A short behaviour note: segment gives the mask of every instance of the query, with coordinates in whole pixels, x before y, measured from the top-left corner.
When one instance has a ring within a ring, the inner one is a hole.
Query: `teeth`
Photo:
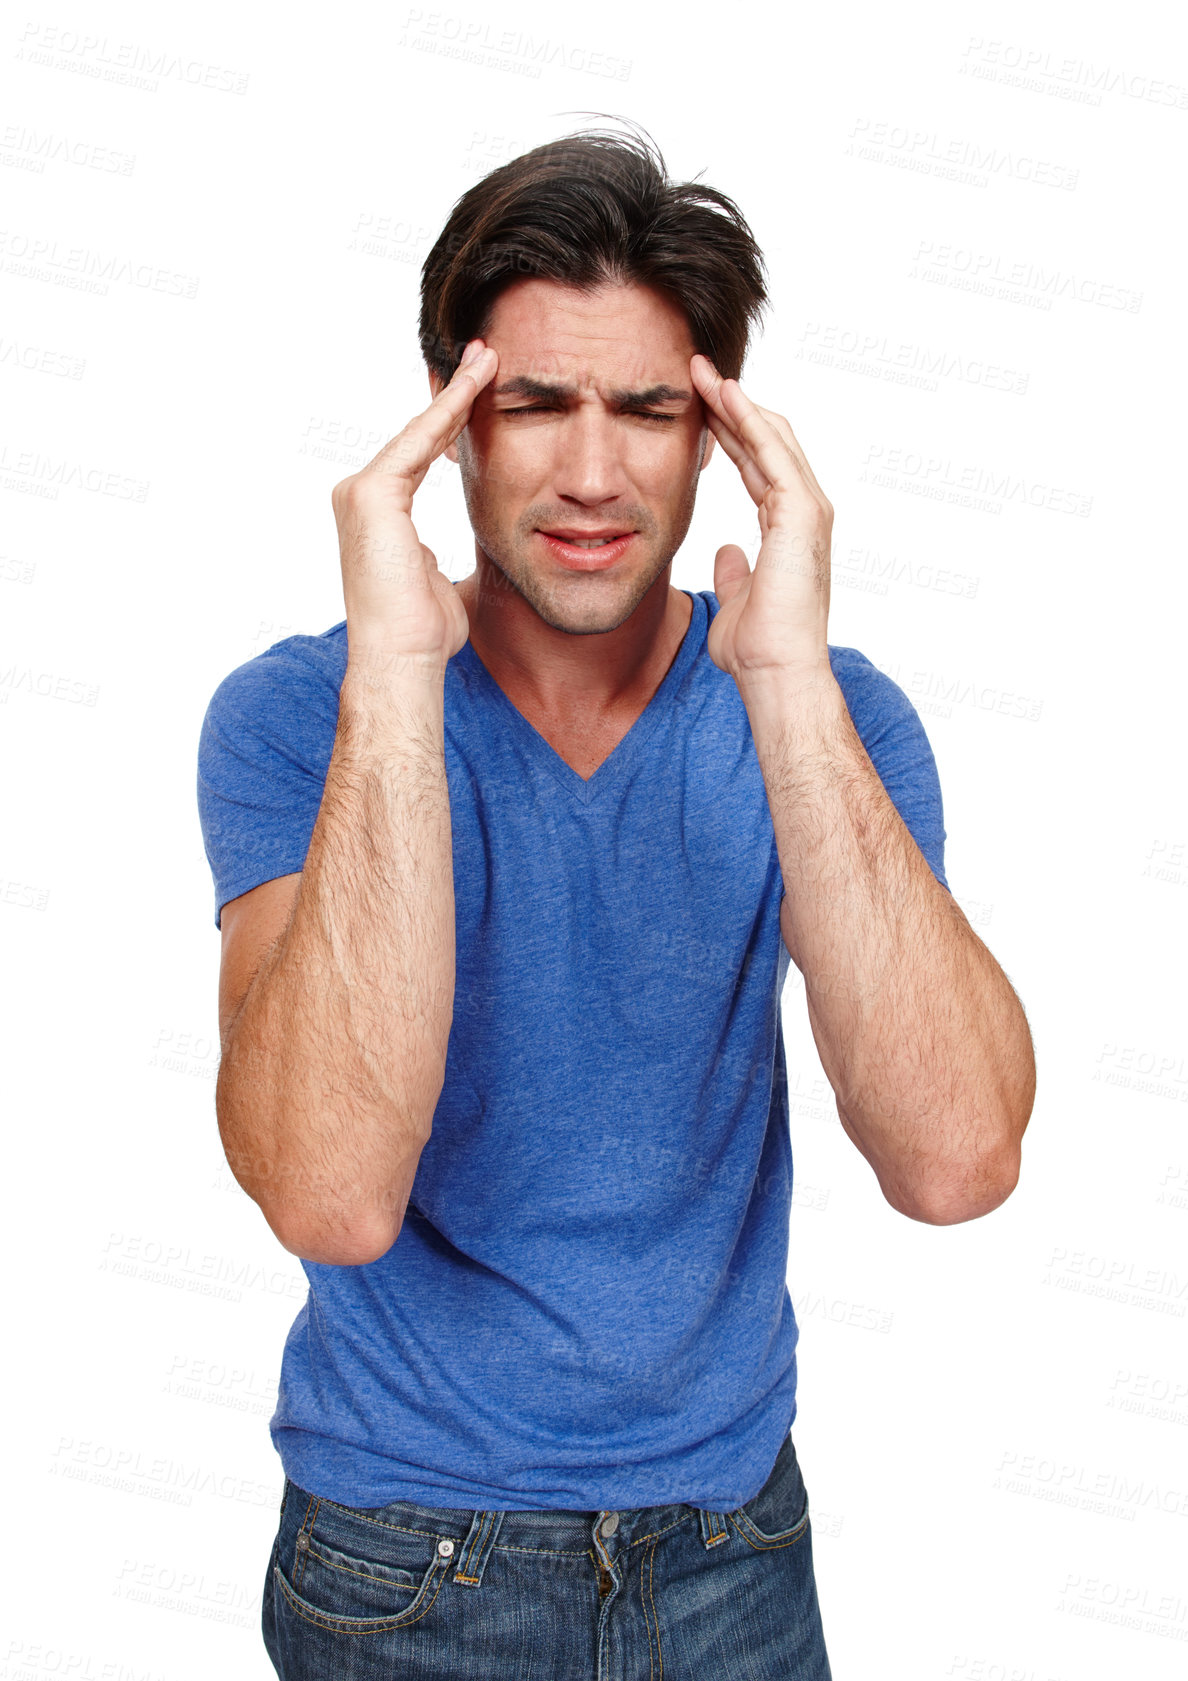
[[[615,540],[612,538],[599,538],[595,539],[585,539],[569,540],[569,546],[573,546],[581,548],[588,549],[604,546]]]

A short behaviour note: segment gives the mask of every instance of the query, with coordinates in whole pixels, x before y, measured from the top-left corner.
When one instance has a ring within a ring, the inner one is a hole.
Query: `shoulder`
[[[894,718],[914,711],[911,701],[897,681],[863,652],[851,646],[828,644],[832,672],[853,711],[856,706],[867,716]]]
[[[346,663],[346,620],[322,633],[290,635],[231,670],[217,686],[208,705],[204,723],[208,726],[233,726],[251,722],[262,727],[274,722],[314,724],[335,715]]]
[[[203,839],[215,886],[215,924],[221,926],[221,906],[265,881],[302,870],[320,803],[337,728],[338,694],[345,665],[345,623],[323,634],[290,636],[234,668],[219,682],[203,717],[197,755],[197,801]]]
[[[319,798],[337,734],[339,695],[346,662],[345,622],[319,635],[291,635],[233,669],[220,681],[206,708],[199,733],[198,754],[199,784],[205,798],[218,791],[242,804],[262,799],[266,788],[284,787],[297,800]]]
[[[919,719],[908,696],[895,679],[856,647],[828,643],[828,651],[832,673],[842,691],[852,718],[865,740],[868,735],[876,735],[895,723]],[[716,616],[720,605],[713,591],[701,591],[707,606],[709,623]]]
[[[845,699],[853,723],[866,749],[881,770],[892,771],[897,764],[933,763],[932,749],[924,724],[911,698],[898,681],[857,648],[829,644],[831,668]]]

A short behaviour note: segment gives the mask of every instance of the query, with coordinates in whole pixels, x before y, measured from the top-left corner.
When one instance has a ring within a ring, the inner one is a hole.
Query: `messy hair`
[[[422,268],[419,342],[427,366],[445,383],[452,377],[467,341],[484,335],[498,295],[517,280],[536,276],[590,291],[606,283],[637,283],[653,288],[683,310],[696,349],[710,358],[724,378],[740,378],[750,335],[768,301],[763,258],[746,220],[730,197],[698,182],[670,182],[664,160],[650,136],[595,130],[573,134],[532,149],[490,173],[460,196]]]

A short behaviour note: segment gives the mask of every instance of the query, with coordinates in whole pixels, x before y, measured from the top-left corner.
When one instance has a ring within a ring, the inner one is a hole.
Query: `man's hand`
[[[474,399],[496,371],[498,354],[478,339],[471,341],[454,376],[428,406],[379,452],[369,464],[334,487],[332,501],[338,528],[348,635],[348,657],[363,655],[368,665],[391,670],[419,667],[439,676],[467,639],[470,623],[463,603],[451,581],[439,571],[434,553],[420,542],[411,518],[412,499],[433,462],[457,438],[468,423]]]
[[[709,631],[709,655],[741,687],[768,796],[784,888],[779,922],[789,954],[804,974],[810,1024],[844,1129],[870,1163],[889,1204],[911,1217],[940,1225],[975,1218],[1001,1204],[1019,1178],[1020,1143],[1035,1096],[1034,1060],[1026,1017],[1006,977],[932,870],[888,795],[849,714],[828,659],[829,557],[833,512],[785,419],[756,405],[699,354],[689,364],[712,431],[736,465],[758,509],[762,542],[753,574],[736,544],[718,550],[714,587],[721,606]]]
[[[715,664],[741,681],[760,672],[777,672],[798,680],[831,675],[827,647],[827,623],[830,587],[830,549],[833,509],[816,480],[786,419],[751,402],[734,379],[723,379],[708,358],[697,353],[689,363],[694,384],[704,402],[708,425],[728,456],[734,461],[757,508],[762,541],[753,574],[739,545],[727,544],[717,551],[713,573],[720,608],[709,631],[708,651]]]

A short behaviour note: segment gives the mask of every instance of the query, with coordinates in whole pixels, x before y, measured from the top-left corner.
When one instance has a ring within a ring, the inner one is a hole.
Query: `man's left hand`
[[[689,363],[694,384],[703,401],[708,425],[726,454],[733,460],[757,508],[762,542],[753,573],[743,550],[736,543],[722,546],[715,557],[714,591],[720,605],[707,637],[711,660],[741,684],[754,677],[778,674],[808,680],[830,673],[827,640],[833,507],[822,491],[786,418],[752,403],[734,379],[723,379],[708,358],[696,353]]]

